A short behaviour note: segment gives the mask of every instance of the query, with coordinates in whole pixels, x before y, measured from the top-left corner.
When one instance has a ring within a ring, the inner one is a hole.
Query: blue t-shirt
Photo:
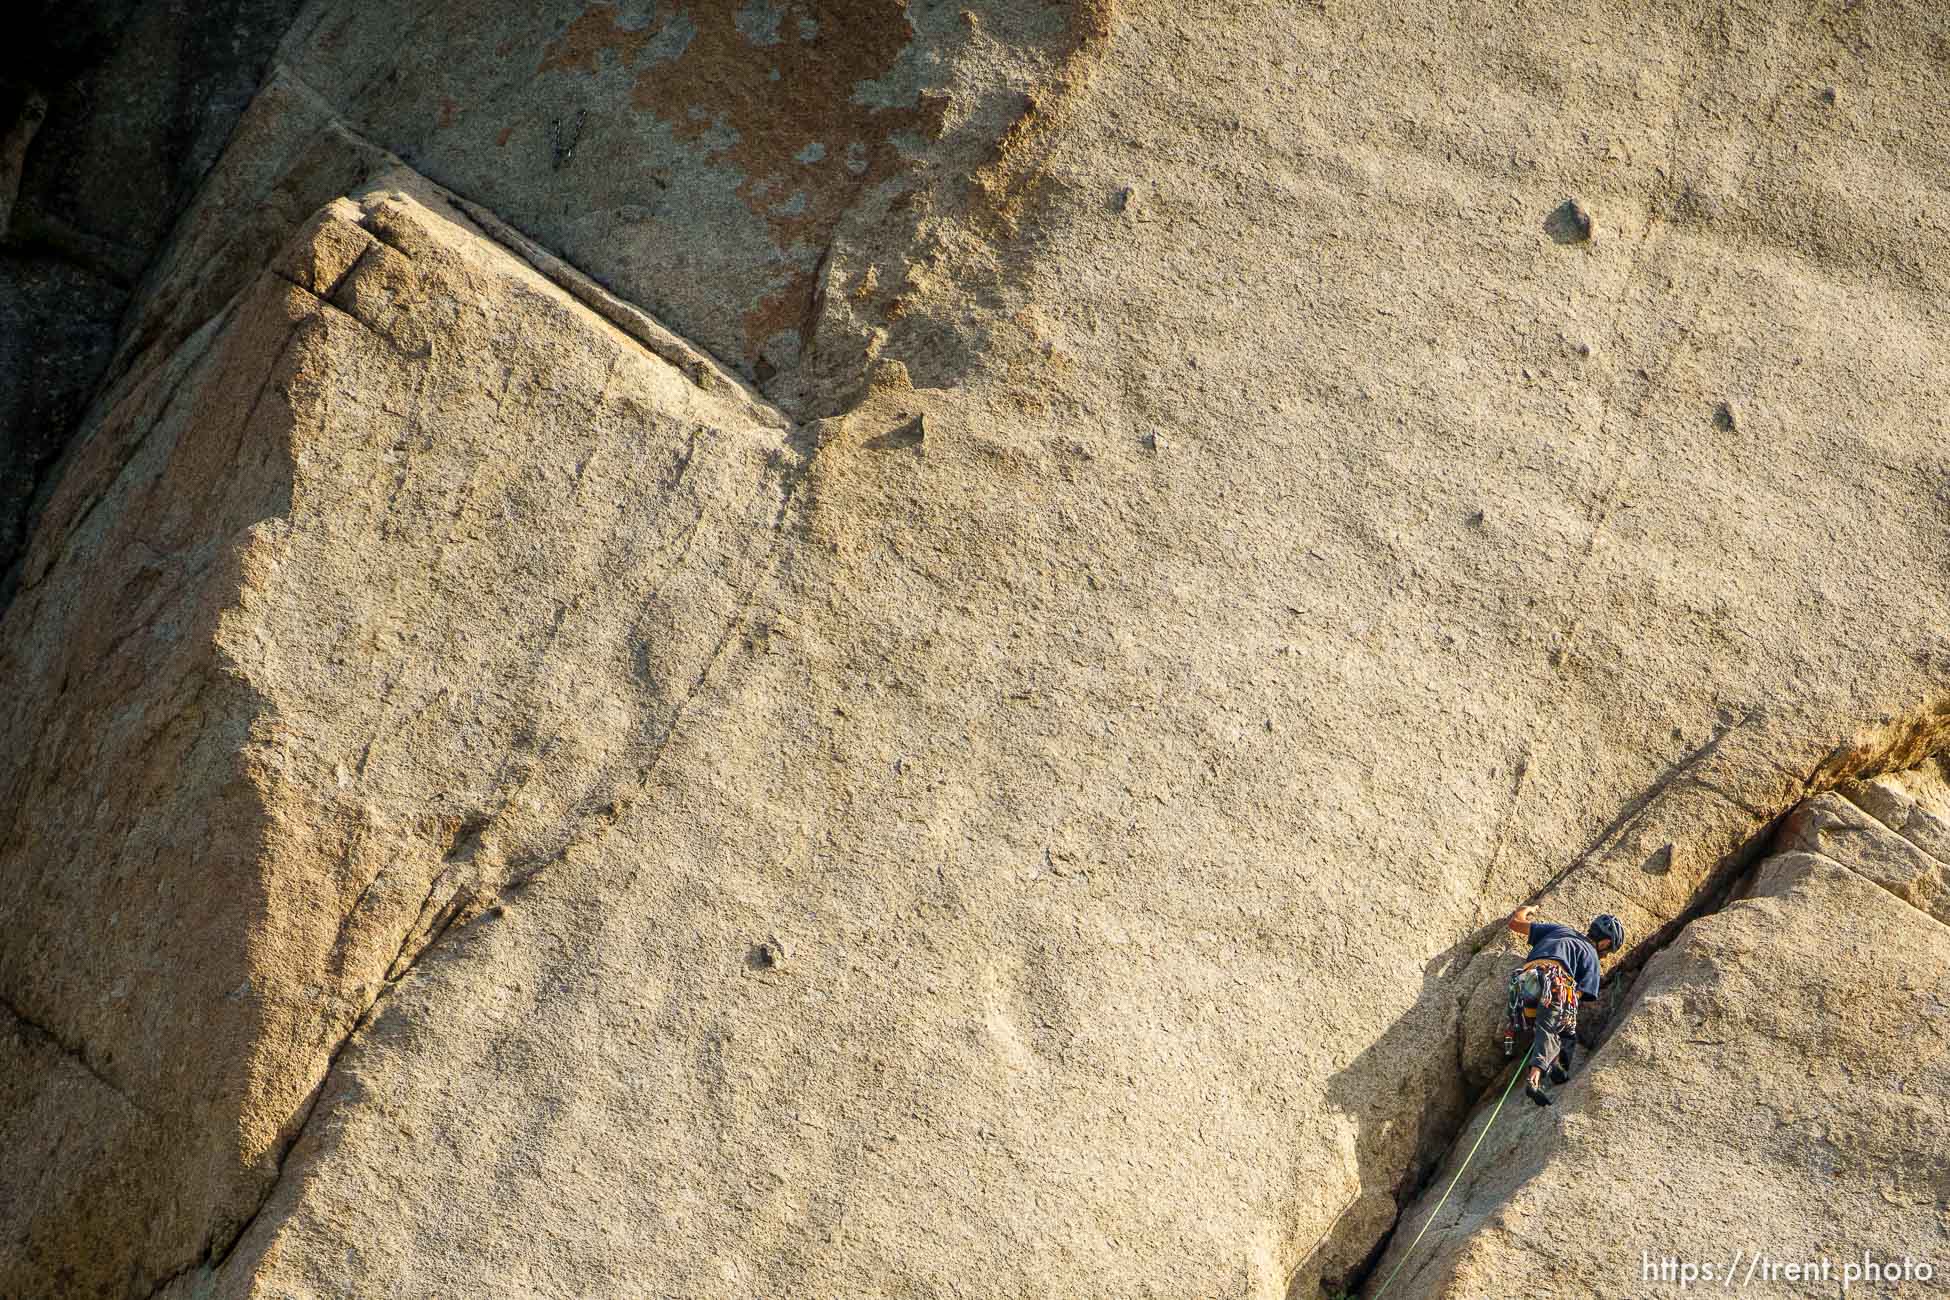
[[[1529,926],[1530,949],[1525,962],[1546,958],[1555,960],[1572,975],[1583,1000],[1596,999],[1600,989],[1600,966],[1598,954],[1590,941],[1573,929],[1558,924],[1538,921]]]

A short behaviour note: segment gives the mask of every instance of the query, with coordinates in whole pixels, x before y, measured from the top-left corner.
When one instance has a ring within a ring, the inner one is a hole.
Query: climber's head
[[[1622,947],[1625,938],[1622,924],[1616,916],[1609,914],[1601,914],[1593,919],[1586,934],[1598,953],[1602,955]]]

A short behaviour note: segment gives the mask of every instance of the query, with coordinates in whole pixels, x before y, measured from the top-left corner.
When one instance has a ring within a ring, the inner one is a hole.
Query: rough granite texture
[[[963,209],[970,187],[991,203],[1005,203],[1043,128],[1103,43],[1109,0],[996,0],[974,7],[903,0],[629,0],[523,6],[448,0],[419,5],[404,25],[393,7],[351,0],[310,0],[284,41],[279,58],[359,131],[485,207],[760,380],[797,395],[808,380],[796,373],[825,325],[826,366],[856,370],[879,343],[873,331],[901,315],[926,284],[931,257],[914,258],[917,226],[940,203]],[[834,249],[844,244],[850,261],[876,267],[873,285],[835,281]],[[844,322],[823,301],[837,292],[847,298]]]
[[[1916,767],[1950,740],[1942,394],[1946,16],[1934,5],[1456,6],[749,4],[630,4],[381,6],[314,0],[284,39],[275,71],[142,282],[0,629],[0,925],[0,990],[15,1021],[0,1064],[0,1293],[191,1297],[385,1295],[1191,1296],[1313,1299],[1363,1271],[1498,1071],[1485,1036],[1511,956],[1496,927],[1517,903],[1625,918],[1633,1011],[1591,1061],[1590,1089],[1651,1034],[1640,1092],[1672,1104],[1605,1130],[1656,1179],[1711,1064],[1650,1016],[1703,935],[1773,906],[1716,1015],[1775,1016],[1755,996],[1862,987],[1821,900],[1881,916],[1941,968],[1919,901],[1944,897],[1924,832],[1841,875],[1765,873],[1749,899],[1683,931],[1805,798],[1796,833],[1846,837],[1862,778]],[[1912,1171],[1942,1160],[1939,1128],[1894,1123],[1906,1091],[1833,1114]],[[786,154],[772,94],[869,160],[857,186]],[[1530,1124],[1470,1213],[1574,1149]],[[1629,1294],[1614,1207],[1584,1277]],[[1876,1242],[1933,1248],[1920,1210],[1878,1222]],[[1801,1046],[1744,1047],[1790,1087]],[[1861,1222],[1782,1195],[1810,1232]],[[1763,1166],[1769,1138],[1729,1120],[1720,1131]],[[803,178],[804,208],[765,206]]]
[[[24,1114],[61,1113],[56,1090],[130,1128],[130,1149],[13,1147],[7,1184],[37,1189],[7,1203],[12,1254],[0,1292],[36,1294],[63,1277],[80,1292],[147,1288],[230,1241],[261,1200],[330,1057],[386,984],[428,943],[607,818],[617,787],[653,761],[772,548],[790,458],[779,425],[757,425],[729,398],[709,394],[438,207],[413,202],[380,180],[361,200],[326,207],[228,307],[109,412],[50,504],[0,644],[0,671],[20,689],[7,703],[7,921],[18,940],[0,952],[0,987],[48,1069],[20,1084]],[[110,779],[94,756],[104,750],[137,756]],[[86,453],[120,446],[126,463],[98,465]]]

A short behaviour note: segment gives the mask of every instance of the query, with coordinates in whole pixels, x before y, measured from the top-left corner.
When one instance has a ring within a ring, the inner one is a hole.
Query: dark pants
[[[1575,1031],[1552,1033],[1539,1028],[1537,1032],[1536,1050],[1531,1064],[1548,1074],[1556,1066],[1567,1074],[1572,1067],[1577,1043]]]

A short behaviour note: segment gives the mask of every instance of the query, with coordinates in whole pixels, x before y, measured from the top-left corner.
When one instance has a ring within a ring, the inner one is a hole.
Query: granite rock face
[[[380,179],[373,190],[320,211],[216,318],[129,387],[84,450],[122,450],[119,464],[79,459],[48,508],[6,626],[7,734],[21,743],[7,768],[8,944],[0,975],[35,1068],[18,1073],[7,1183],[33,1195],[10,1200],[8,1294],[146,1289],[229,1243],[262,1198],[334,1052],[422,948],[615,816],[615,789],[649,768],[772,550],[791,458],[778,421],[756,423],[745,404],[706,391],[482,237],[437,195],[418,202]],[[95,758],[106,751],[134,759],[111,776]]]
[[[1822,908],[1857,907],[1938,963],[1940,802],[1917,770],[1950,741],[1940,360],[1930,349],[1950,235],[1924,219],[1942,183],[1941,12],[1903,3],[1793,16],[1773,6],[1310,7],[1250,0],[1209,15],[1152,3],[420,5],[313,0],[137,285],[0,623],[0,983],[9,1019],[0,1089],[0,1292],[149,1297],[471,1294],[1315,1296],[1355,1284],[1492,1085],[1508,911],[1622,915],[1630,935],[1579,1091],[1623,1070],[1658,1113],[1603,1117],[1620,1156],[1657,1153],[1721,1069],[1797,1070],[1792,1011],[1866,987]],[[1528,1116],[1461,1204],[1484,1221],[1587,1139],[1576,1094],[1548,1122]],[[1909,1170],[1941,1157],[1927,1131],[1895,1149],[1903,1091],[1853,1101],[1823,1083],[1830,1121]],[[1670,995],[1779,1035],[1715,1059],[1650,1012]],[[1792,811],[1797,853],[1704,920]],[[1480,1277],[1444,1253],[1403,1274],[1424,1295]],[[1628,1289],[1622,1228],[1576,1277]],[[1832,1040],[1881,1069],[1888,1044],[1841,1016]],[[1717,927],[1750,968],[1716,973],[1698,953]],[[1762,1166],[1775,1150],[1726,1110],[1721,1131]],[[1520,1252],[1535,1220],[1454,1240]],[[1873,1240],[1929,1246],[1920,1209]],[[1813,1233],[1819,1199],[1782,1192]]]

